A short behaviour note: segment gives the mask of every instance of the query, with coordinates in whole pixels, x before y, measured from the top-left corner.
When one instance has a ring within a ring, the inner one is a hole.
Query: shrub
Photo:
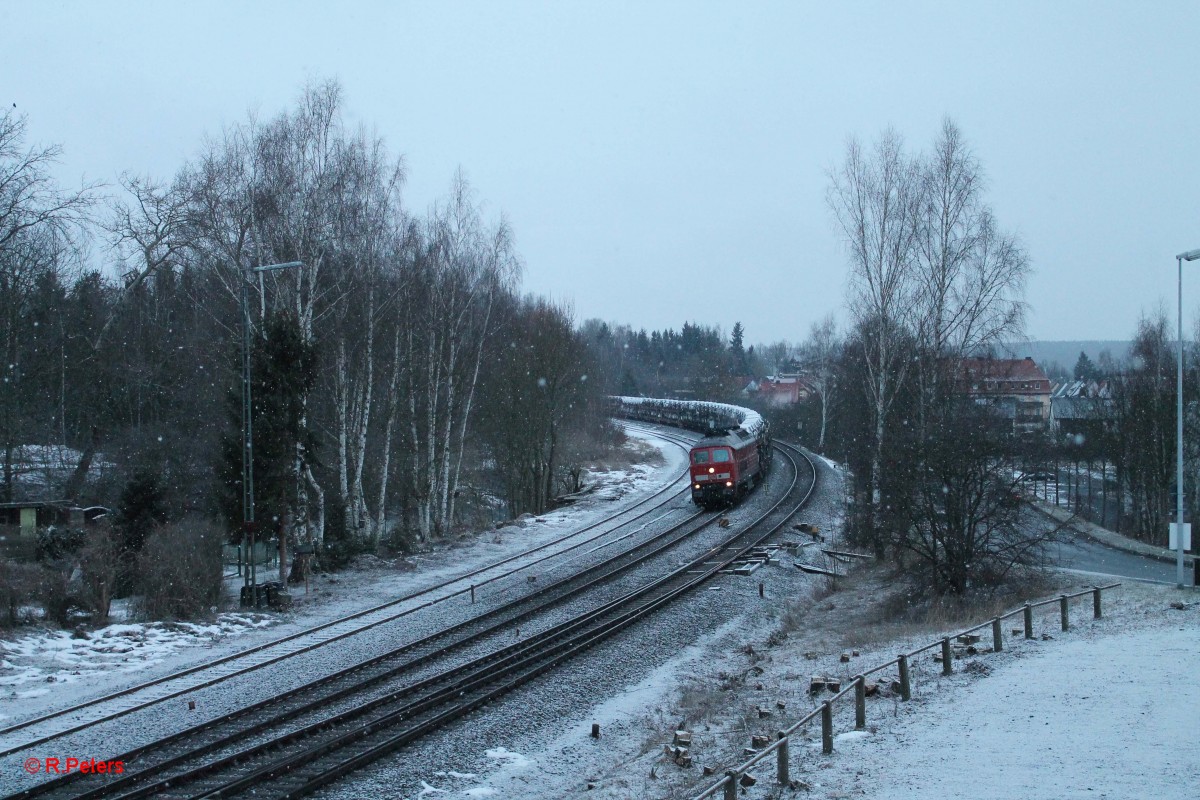
[[[73,557],[85,543],[86,535],[84,531],[76,528],[60,528],[52,525],[46,528],[40,528],[37,532],[36,557],[39,562],[50,562]]]
[[[221,605],[223,590],[223,572],[221,554],[223,531],[210,521],[184,520],[157,529],[148,536],[137,560],[137,587],[141,595],[137,608],[143,617],[151,619],[190,619],[207,615],[211,608]]]
[[[40,590],[42,586],[43,568],[34,564],[21,563],[6,559],[1,559],[0,567],[0,628],[10,628],[22,623],[22,607],[40,603]]]
[[[101,523],[88,530],[85,543],[79,554],[79,560],[82,582],[81,596],[93,614],[93,623],[104,624],[108,619],[112,599],[119,585],[128,581],[127,576],[133,571],[134,559],[132,555],[123,551],[117,536],[108,524]]]
[[[85,610],[87,602],[80,597],[81,585],[77,575],[74,560],[63,558],[42,566],[38,573],[38,580],[36,598],[45,611],[46,619],[62,627],[71,625],[72,610]]]

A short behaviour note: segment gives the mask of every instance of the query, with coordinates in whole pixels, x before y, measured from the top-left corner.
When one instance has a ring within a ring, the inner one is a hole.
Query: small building
[[[815,394],[815,389],[804,375],[797,373],[779,373],[781,374],[766,377],[745,387],[747,392],[756,392],[761,401],[766,405],[778,407],[796,404]]]
[[[85,510],[68,501],[27,501],[0,503],[0,530],[15,530],[22,537],[36,535],[37,529],[57,525],[72,527],[83,527],[86,518]]]
[[[1051,431],[1058,435],[1092,437],[1102,435],[1107,428],[1112,401],[1111,390],[1107,381],[1079,381],[1055,384],[1050,397],[1051,406],[1049,424]]]
[[[1020,359],[968,358],[960,362],[959,381],[960,391],[980,403],[995,407],[999,412],[1012,419],[1015,433],[1032,433],[1044,431],[1049,423],[1051,387],[1050,380],[1030,356]]]

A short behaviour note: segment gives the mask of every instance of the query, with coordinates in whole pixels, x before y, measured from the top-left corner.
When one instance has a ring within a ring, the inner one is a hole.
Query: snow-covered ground
[[[725,576],[671,611],[659,614],[489,708],[404,751],[394,764],[380,763],[324,793],[328,797],[517,798],[532,800],[581,795],[608,798],[688,798],[713,780],[700,774],[705,765],[722,770],[741,762],[751,733],[772,734],[815,706],[807,691],[810,674],[849,676],[964,626],[889,624],[880,608],[886,577],[866,571],[837,582],[806,576],[786,563],[761,569],[751,579]],[[852,703],[838,709],[835,754],[821,755],[819,726],[793,747],[792,790],[774,786],[773,762],[754,770],[759,780],[742,797],[883,798],[929,796],[972,798],[1195,797],[1200,759],[1194,720],[1200,717],[1200,691],[1187,671],[1200,657],[1200,596],[1161,586],[1130,584],[1105,595],[1105,618],[1093,622],[1086,597],[1073,613],[1072,631],[1058,631],[1056,605],[1036,617],[1037,630],[1051,638],[1028,641],[1014,636],[1005,652],[962,659],[948,678],[927,658],[914,661],[914,700],[905,704],[887,695],[869,700],[867,732],[853,732]],[[319,598],[270,630],[226,633],[198,626],[190,640],[204,645],[165,653],[159,668],[199,661],[222,648],[235,649],[398,595],[573,530],[613,508],[610,502],[592,499],[566,509],[400,564],[316,581]],[[159,647],[148,632],[141,648],[124,644],[142,634],[127,627],[93,638],[118,642],[112,654],[62,642],[63,633],[48,637],[40,656],[52,660],[40,680],[72,669],[71,664],[52,665],[55,647],[96,663],[94,671],[128,681],[130,652]],[[606,485],[629,498],[647,493],[683,469],[683,452],[667,446],[665,467],[613,473]],[[821,460],[823,488],[806,519],[833,533],[842,527],[842,486],[837,465]],[[679,768],[662,754],[680,726],[693,731],[693,767]],[[2,676],[26,675],[16,692],[42,687],[30,664],[6,644]],[[1063,577],[1064,590],[1082,589],[1076,577]],[[589,737],[592,722],[602,726],[599,740]],[[772,717],[759,718],[758,707],[772,709]]]
[[[793,741],[790,789],[775,785],[773,757],[752,770],[758,784],[739,793],[743,798],[1021,798],[1025,800],[1062,800],[1066,798],[1194,798],[1200,781],[1200,741],[1196,737],[1200,687],[1189,675],[1200,654],[1200,596],[1165,586],[1132,583],[1104,595],[1105,617],[1094,622],[1089,597],[1073,605],[1071,631],[1058,631],[1057,605],[1035,616],[1036,640],[1010,637],[1006,651],[962,658],[952,676],[942,677],[930,654],[913,662],[914,699],[906,704],[886,692],[868,700],[868,730],[853,731],[853,703],[842,703],[835,717],[835,753],[822,756],[819,723]],[[779,609],[758,608],[712,632],[651,673],[580,715],[604,723],[601,741],[589,740],[584,725],[523,753],[522,763],[445,784],[446,797],[469,797],[471,788],[495,791],[497,797],[538,799],[582,794],[606,798],[690,798],[717,778],[700,775],[704,765],[722,771],[742,762],[752,733],[770,736],[821,702],[807,694],[809,675],[850,676],[968,625],[915,626],[880,621],[880,575],[864,579],[851,578],[841,590],[827,595],[822,586],[796,604],[783,639]],[[663,752],[677,726],[693,732],[692,767],[678,768]],[[771,709],[772,717],[759,718],[758,707]],[[1064,590],[1084,588],[1065,579]]]
[[[1113,628],[1070,641],[1053,642],[1022,658],[1004,660],[984,679],[962,681],[911,709],[873,735],[842,743],[836,758],[844,764],[822,783],[840,785],[828,796],[884,798],[950,798],[1017,797],[1027,800],[1066,800],[1070,798],[1194,798],[1200,795],[1200,740],[1197,735],[1200,712],[1200,686],[1190,675],[1200,651],[1200,610],[1193,606],[1146,625],[1147,620],[1121,620]],[[1163,604],[1148,612],[1153,618],[1165,613]],[[853,775],[848,774],[847,763],[856,764]]]
[[[792,748],[791,789],[775,785],[773,758],[753,769],[758,784],[739,791],[742,798],[1012,798],[1054,800],[1065,798],[1194,798],[1200,781],[1200,748],[1195,720],[1200,717],[1200,689],[1188,671],[1200,657],[1200,595],[1161,585],[1130,583],[1104,594],[1104,618],[1092,620],[1090,597],[1072,601],[1071,630],[1060,631],[1057,604],[1035,613],[1035,640],[1010,635],[1020,619],[1006,623],[1006,650],[961,658],[948,678],[929,654],[913,662],[914,699],[906,704],[887,692],[869,700],[867,731],[853,731],[853,703],[843,703],[837,712],[835,753],[822,756],[819,724],[800,736]],[[703,608],[711,595],[733,597],[744,611],[640,671],[634,680],[605,689],[596,701],[560,717],[548,734],[531,707],[527,713],[529,734],[510,734],[506,759],[480,758],[468,773],[433,769],[446,757],[433,747],[427,777],[416,792],[397,790],[391,797],[497,797],[536,800],[573,796],[605,798],[690,798],[716,779],[701,775],[707,765],[717,773],[742,762],[752,733],[770,736],[817,705],[806,689],[813,673],[849,678],[858,672],[1010,609],[1012,603],[983,611],[973,620],[920,625],[890,622],[882,607],[888,576],[867,570],[835,583],[800,578],[788,568],[767,567],[754,575],[765,584],[766,601],[758,601],[753,581],[724,578],[692,602]],[[662,750],[681,726],[693,733],[692,767],[677,767]],[[1076,576],[1062,575],[1036,594],[1041,597],[1088,588]],[[618,641],[598,655],[614,664],[641,641]],[[329,792],[334,797],[379,784],[368,783]],[[460,731],[445,738],[461,746],[471,742]],[[824,520],[830,530],[840,527],[839,511]],[[602,726],[599,741],[589,736],[591,722]],[[771,709],[771,717],[759,717],[757,708]]]
[[[687,451],[654,437],[630,431],[630,456],[645,462],[627,465],[594,464],[586,479],[593,490],[574,503],[539,517],[527,517],[498,529],[468,535],[411,558],[386,561],[370,557],[360,560],[361,569],[312,577],[310,594],[294,588],[295,608],[288,614],[266,614],[225,611],[206,623],[148,623],[122,622],[92,631],[77,633],[46,628],[20,629],[0,640],[0,727],[199,664],[381,604],[563,536],[643,498],[674,481],[686,469]],[[231,605],[240,579],[229,580]],[[273,571],[266,575],[260,571],[260,581],[274,577]]]
[[[0,643],[0,697],[7,701],[43,699],[53,695],[56,701],[78,689],[92,691],[95,677],[114,673],[140,676],[143,671],[162,663],[180,651],[216,642],[271,626],[274,620],[269,614],[232,612],[219,614],[211,623],[162,622],[113,624],[93,631],[42,630]],[[0,723],[9,718],[0,711]]]

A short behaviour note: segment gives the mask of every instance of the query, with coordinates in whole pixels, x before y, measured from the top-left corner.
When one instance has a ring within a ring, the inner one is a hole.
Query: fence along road
[[[1120,587],[1121,583],[1113,583],[1023,606],[986,622],[948,636],[869,669],[854,677],[851,682],[815,709],[788,727],[777,732],[775,740],[742,763],[726,771],[724,776],[692,799],[704,800],[723,792],[723,800],[737,800],[739,786],[750,769],[775,755],[777,781],[784,785],[790,784],[790,741],[792,736],[819,718],[822,726],[822,753],[833,754],[834,730],[833,717],[834,705],[853,693],[855,708],[855,730],[866,729],[866,677],[895,667],[898,674],[893,689],[899,693],[901,701],[910,701],[912,694],[912,658],[939,648],[943,676],[953,673],[952,639],[968,639],[981,630],[991,629],[992,652],[1000,652],[1004,649],[1003,622],[1020,615],[1023,620],[1024,639],[1034,639],[1033,615],[1034,609],[1058,605],[1060,629],[1065,632],[1070,629],[1070,600],[1091,595],[1093,618],[1100,619],[1102,615],[1102,591]]]

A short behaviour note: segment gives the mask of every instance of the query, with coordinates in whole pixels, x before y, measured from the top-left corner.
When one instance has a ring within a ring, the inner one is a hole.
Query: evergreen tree
[[[735,322],[732,332],[730,342],[731,370],[734,376],[747,376],[749,370],[747,355],[744,346],[744,328],[740,322]]]
[[[1098,379],[1099,375],[1098,369],[1085,352],[1081,351],[1078,359],[1074,367],[1074,376],[1075,380],[1089,381]]]
[[[290,513],[295,496],[297,459],[301,467],[314,461],[315,443],[303,424],[307,397],[316,382],[318,360],[315,347],[303,340],[298,324],[290,314],[280,313],[267,318],[263,335],[252,340],[251,372],[254,491],[257,521],[262,528],[281,521]],[[240,385],[229,393],[230,428],[223,441],[221,470],[223,489],[221,506],[232,530],[240,530],[243,517],[241,475],[242,465],[241,398]]]
[[[117,511],[117,528],[120,533],[120,546],[123,553],[135,555],[140,552],[146,539],[156,526],[163,524],[167,521],[165,497],[156,475],[146,470],[137,470],[122,491]]]

